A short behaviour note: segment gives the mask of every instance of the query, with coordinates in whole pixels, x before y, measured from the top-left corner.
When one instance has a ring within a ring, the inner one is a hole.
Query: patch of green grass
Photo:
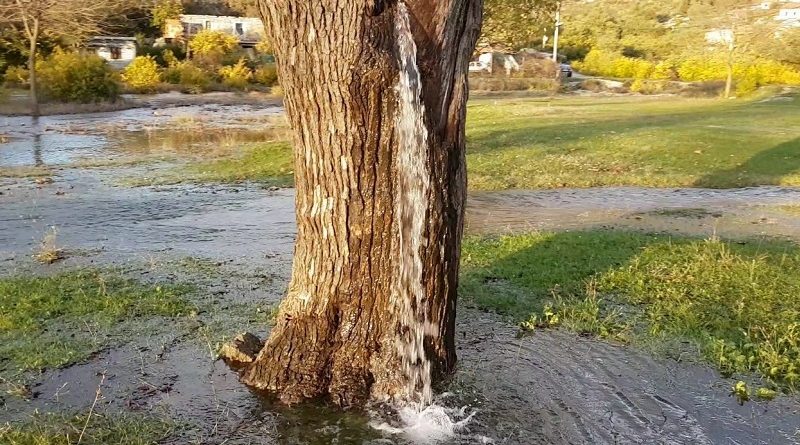
[[[633,336],[646,340],[677,339],[694,343],[705,357],[726,373],[751,371],[759,373],[774,383],[792,389],[800,388],[800,247],[777,241],[740,243],[647,235],[624,232],[589,231],[553,234],[531,234],[493,238],[469,238],[464,243],[461,294],[471,304],[507,314],[529,326],[563,324],[578,331],[617,337],[630,331]]]
[[[632,97],[544,98],[494,100],[488,99],[471,101],[468,107],[467,144],[467,163],[471,189],[488,190],[628,185],[647,186],[688,186],[725,188],[767,184],[800,185],[800,127],[796,123],[800,110],[800,99],[796,96],[787,101],[726,101],[703,99],[666,98]]]
[[[153,445],[168,437],[173,432],[173,426],[165,420],[151,416],[115,415],[110,416],[93,414],[87,424],[87,417],[83,415],[69,417],[58,414],[37,414],[23,424],[0,426],[0,443],[11,445],[70,445],[78,443],[85,445]]]
[[[93,270],[81,270],[48,277],[17,276],[0,278],[0,374],[11,374],[22,371],[64,366],[84,359],[109,344],[112,338],[119,335],[126,323],[151,317],[173,317],[187,313],[192,309],[182,297],[189,289],[183,285],[147,286],[114,274]]]
[[[256,181],[277,186],[290,186],[293,182],[292,152],[288,143],[281,142],[260,144],[248,149],[241,157],[215,160],[210,162],[197,164],[187,167],[187,174],[196,181],[227,182],[237,182],[245,180]]]
[[[293,157],[290,145],[286,142],[269,142],[261,144],[249,145],[236,154],[200,162],[193,162],[158,177],[150,178],[129,178],[123,181],[123,185],[132,186],[155,185],[165,185],[183,183],[235,183],[249,181],[258,182],[268,186],[289,187],[293,185]]]
[[[53,173],[51,169],[47,167],[33,166],[4,166],[0,168],[0,178],[4,177],[9,178],[46,178],[51,177]]]

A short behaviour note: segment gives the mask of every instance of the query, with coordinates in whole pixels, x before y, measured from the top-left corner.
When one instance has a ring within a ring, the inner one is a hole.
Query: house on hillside
[[[707,43],[712,44],[729,44],[734,41],[734,37],[733,30],[728,28],[721,28],[712,30],[705,33],[705,39]]]
[[[123,68],[129,64],[137,55],[137,43],[136,38],[132,37],[97,36],[89,39],[86,45],[86,47],[108,62],[113,67],[119,69]]]
[[[165,25],[164,38],[165,42],[169,43],[179,39],[189,39],[202,30],[208,30],[217,31],[229,34],[237,38],[243,48],[252,48],[265,37],[265,32],[263,24],[260,18],[225,16],[199,15],[184,14],[177,19],[168,20]]]
[[[785,28],[796,27],[800,27],[800,2],[785,4],[780,8],[776,17],[774,18],[778,21],[782,22],[781,26]]]
[[[787,28],[800,27],[800,0],[768,0],[762,2],[754,7],[756,9],[768,10],[773,9],[777,9],[777,13],[774,17],[775,20],[781,22],[780,27],[783,28]]]
[[[516,59],[505,48],[491,45],[480,45],[475,51],[479,54],[470,64],[470,71],[473,72],[499,73],[504,71],[508,76],[513,71],[518,71],[520,66]]]

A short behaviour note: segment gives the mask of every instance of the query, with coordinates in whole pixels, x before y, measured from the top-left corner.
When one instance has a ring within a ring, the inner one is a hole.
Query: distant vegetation
[[[593,1],[563,0],[562,7],[559,53],[574,63],[577,69],[588,74],[610,77],[634,79],[631,90],[642,92],[663,89],[665,81],[726,81],[730,73],[737,95],[750,94],[760,86],[773,84],[800,85],[800,29],[782,26],[774,18],[782,4],[774,1],[768,8],[755,7],[751,0],[599,0]],[[486,0],[486,16],[481,43],[516,50],[527,47],[550,51],[557,2],[553,0]],[[707,38],[708,32],[716,33],[716,40]],[[543,46],[543,37],[549,38]]]
[[[38,63],[44,99],[66,102],[95,102],[115,99],[120,91],[143,93],[176,90],[191,93],[199,93],[213,90],[242,91],[253,89],[263,90],[277,86],[278,80],[276,65],[263,57],[249,58],[239,49],[236,39],[221,32],[204,31],[197,34],[189,43],[195,54],[195,58],[187,59],[182,49],[171,46],[142,48],[144,54],[137,57],[118,74],[104,60],[92,54],[58,49]],[[20,65],[7,69],[4,78],[6,86],[26,88],[28,84],[28,70]]]

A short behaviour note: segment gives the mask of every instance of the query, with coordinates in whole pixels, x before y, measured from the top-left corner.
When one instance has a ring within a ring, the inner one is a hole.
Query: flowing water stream
[[[423,281],[423,264],[419,249],[425,247],[424,233],[430,178],[427,164],[428,136],[425,124],[425,109],[421,99],[421,78],[417,63],[417,48],[412,34],[408,10],[404,2],[399,2],[395,22],[395,31],[400,71],[396,89],[399,104],[395,127],[398,141],[397,194],[395,204],[395,224],[399,232],[397,266],[393,297],[400,320],[402,336],[397,339],[397,344],[408,383],[394,422],[373,422],[376,429],[393,434],[401,434],[414,443],[438,443],[459,436],[475,413],[469,413],[466,407],[448,408],[442,404],[442,398],[434,398],[431,383],[431,362],[426,356],[424,343],[426,335],[437,335],[438,331],[429,321]]]
[[[426,357],[424,346],[425,328],[428,321],[422,277],[423,267],[420,249],[423,245],[423,231],[427,210],[426,199],[429,189],[429,175],[426,161],[428,148],[427,133],[424,123],[424,107],[421,102],[420,74],[416,62],[416,46],[412,36],[407,8],[404,3],[399,2],[395,28],[400,66],[399,80],[396,89],[399,104],[395,127],[398,140],[397,193],[395,203],[395,224],[399,232],[397,269],[393,298],[397,307],[402,325],[401,329],[406,335],[397,341],[408,383],[404,397],[423,406],[432,402],[430,362]]]

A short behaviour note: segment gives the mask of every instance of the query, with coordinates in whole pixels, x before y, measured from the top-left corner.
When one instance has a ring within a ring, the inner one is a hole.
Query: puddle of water
[[[41,166],[60,166],[87,159],[104,161],[124,155],[179,153],[192,156],[213,154],[244,143],[267,141],[282,138],[285,131],[281,119],[282,108],[274,106],[229,106],[198,105],[194,106],[171,107],[155,110],[143,108],[96,114],[45,116],[36,119],[29,117],[0,117],[0,133],[8,137],[8,142],[0,144],[0,167]]]
[[[186,429],[167,443],[242,444],[327,444],[331,443],[396,444],[440,443],[453,444],[610,444],[614,443],[707,444],[793,444],[800,438],[800,400],[784,396],[770,402],[750,402],[741,407],[730,395],[729,382],[721,382],[717,373],[707,366],[657,359],[629,348],[580,337],[561,331],[539,331],[534,335],[517,339],[516,330],[494,315],[461,309],[458,322],[459,367],[449,388],[454,394],[437,399],[432,407],[420,413],[397,411],[340,412],[317,403],[290,407],[276,405],[240,384],[236,375],[220,361],[214,362],[201,347],[190,342],[177,343],[168,335],[159,335],[107,353],[89,363],[47,373],[34,389],[40,396],[29,403],[12,400],[0,413],[0,421],[10,421],[35,409],[84,411],[91,404],[101,374],[106,374],[101,410],[125,410],[137,412],[164,412],[185,424]]]

